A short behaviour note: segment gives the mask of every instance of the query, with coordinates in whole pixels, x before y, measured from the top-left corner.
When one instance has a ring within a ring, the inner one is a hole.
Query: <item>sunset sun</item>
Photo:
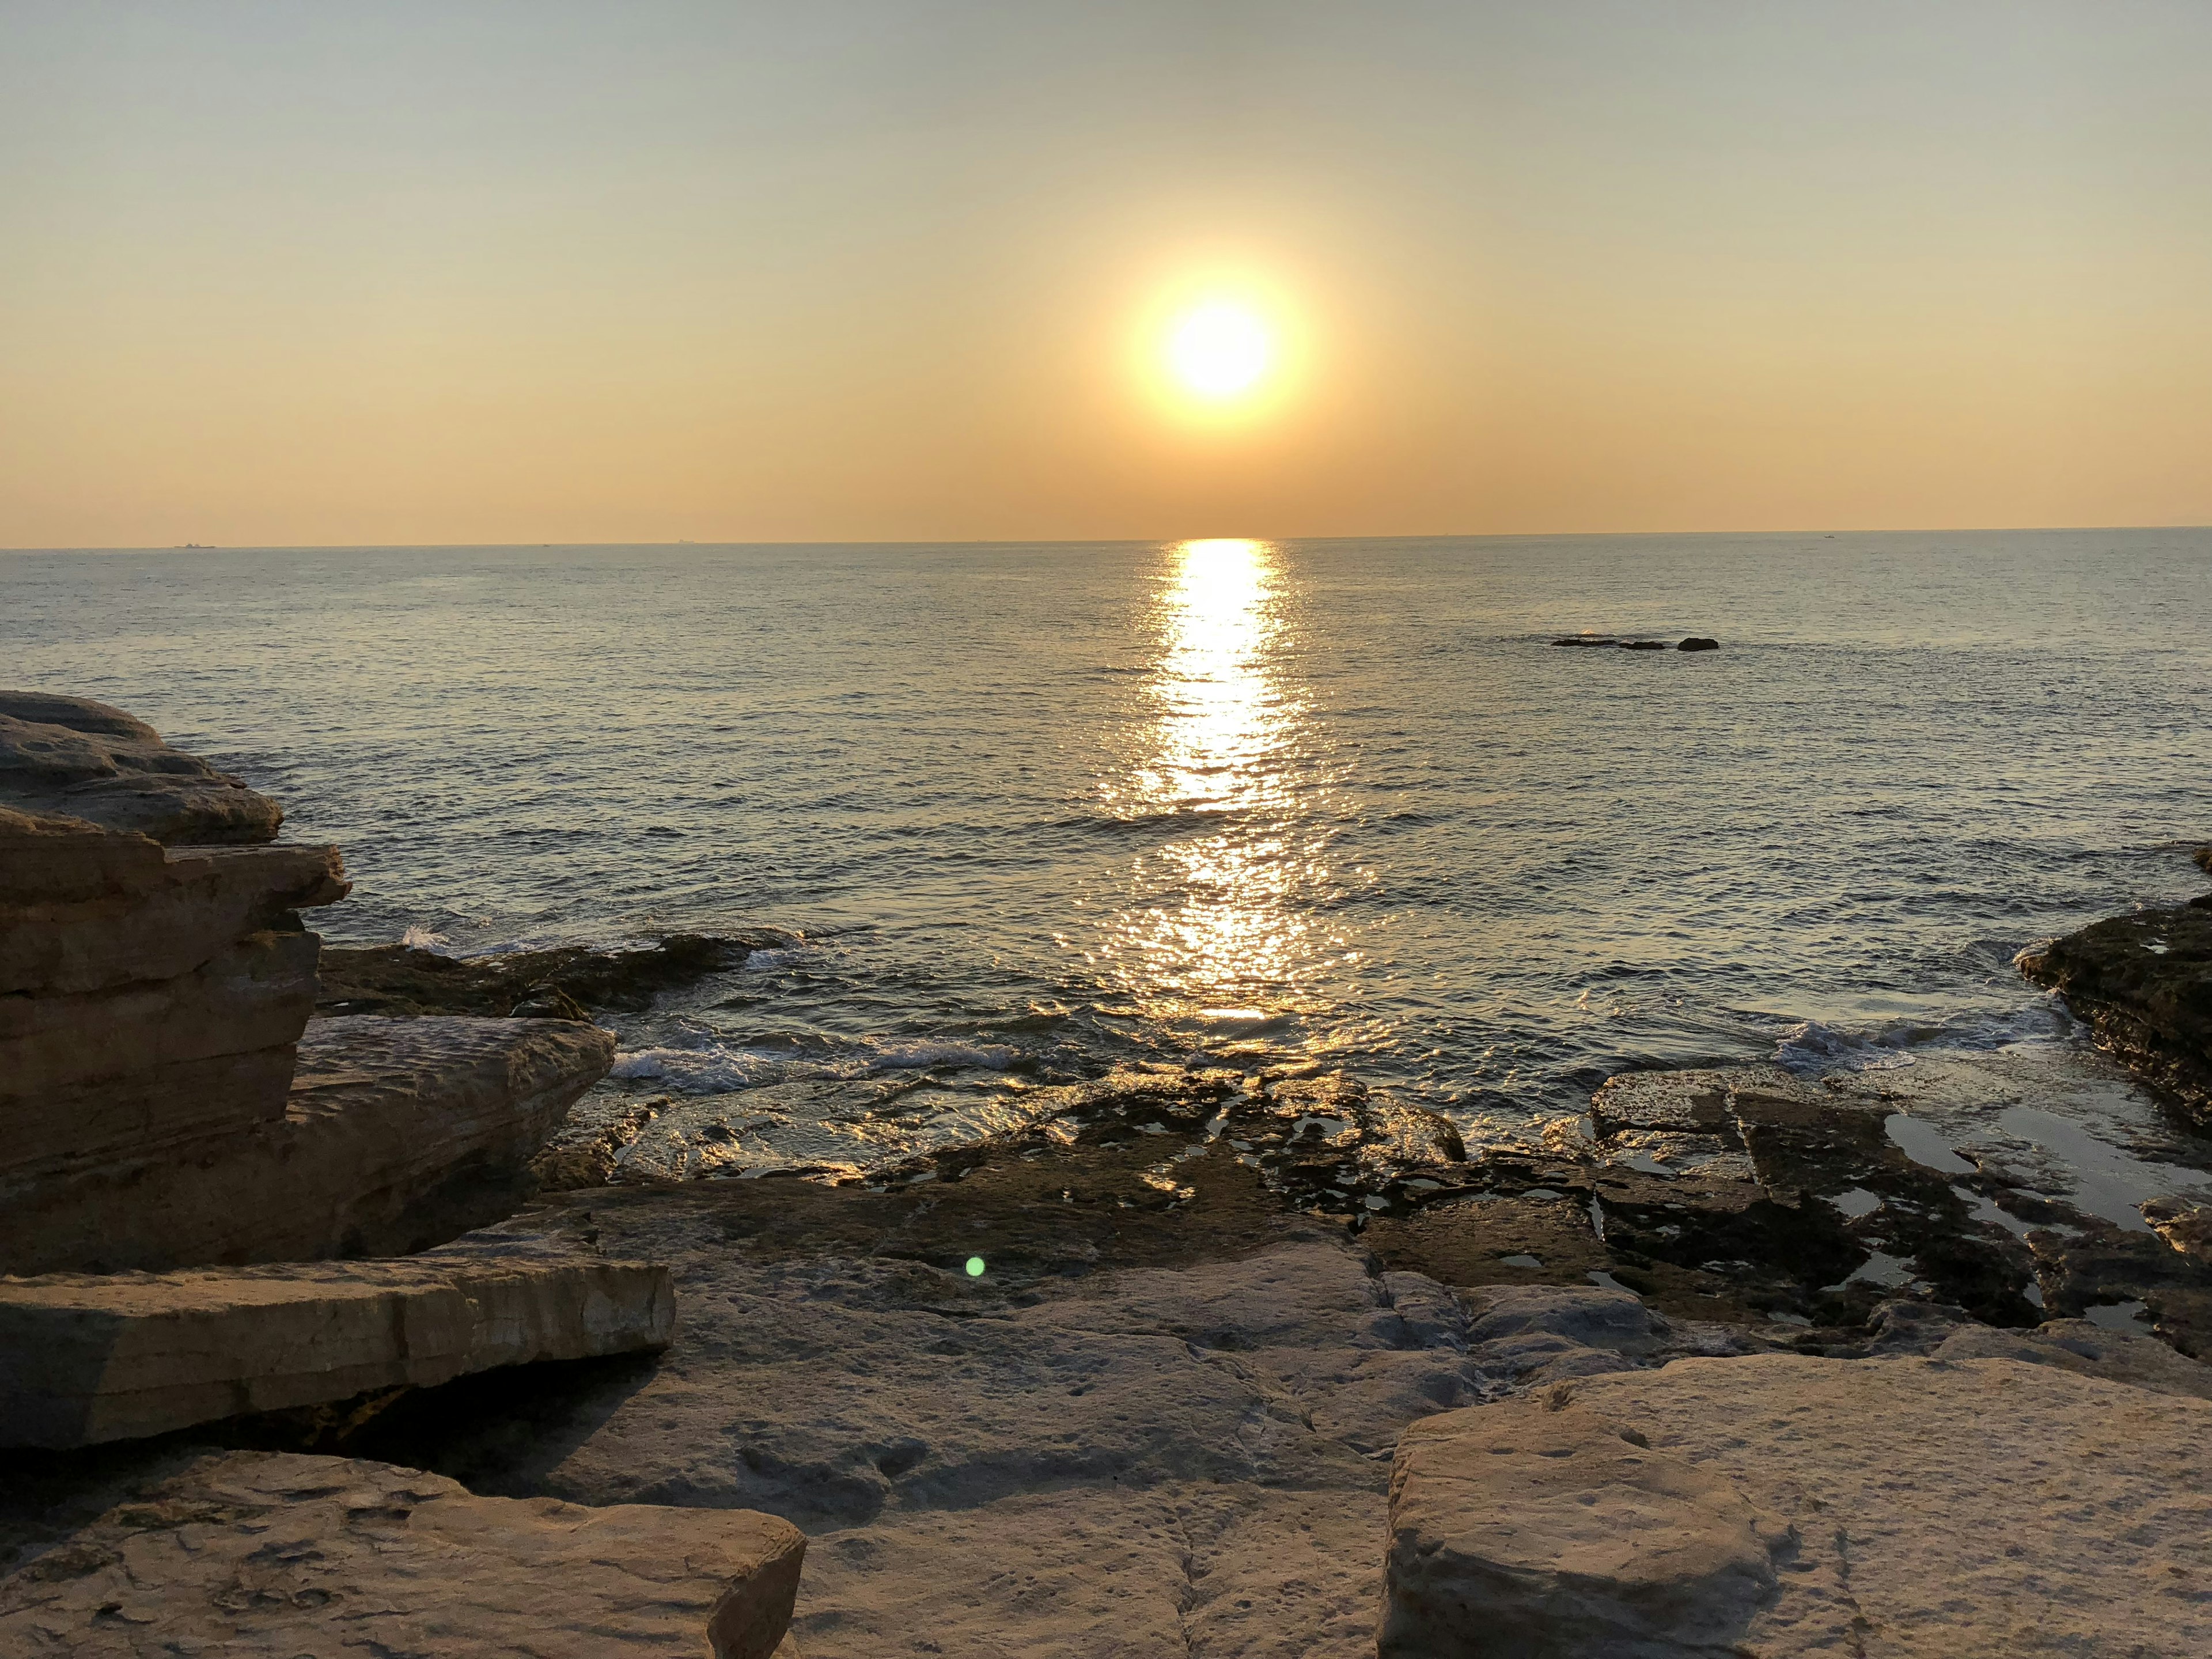
[[[1204,303],[1178,316],[1170,325],[1166,339],[1166,359],[1176,381],[1191,396],[1209,402],[1225,402],[1251,392],[1267,377],[1275,354],[1274,341],[1267,323],[1252,309],[1233,301],[1218,301]]]

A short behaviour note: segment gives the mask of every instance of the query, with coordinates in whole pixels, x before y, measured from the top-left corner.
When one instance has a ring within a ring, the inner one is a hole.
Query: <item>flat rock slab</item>
[[[609,1068],[615,1048],[611,1032],[563,1020],[346,1018],[309,1022],[301,1037],[283,1118],[202,1145],[187,1158],[171,1152],[110,1162],[42,1185],[0,1207],[0,1269],[21,1273],[177,1267],[414,1254],[513,1212],[527,1189],[527,1164],[576,1098]]]
[[[668,1268],[655,1264],[516,1255],[136,1273],[0,1279],[0,1444],[60,1449],[160,1433],[237,1414],[327,1403],[401,1385],[429,1386],[492,1367],[666,1347],[674,1329],[673,1293]]]
[[[787,1626],[806,1545],[795,1527],[760,1513],[625,1505],[593,1509],[544,1498],[518,1501],[475,1497],[450,1479],[378,1463],[305,1455],[229,1453],[191,1458],[0,1581],[0,1650],[13,1656],[223,1655],[228,1659],[335,1659],[359,1654],[481,1659],[604,1659],[614,1653],[769,1659]]]
[[[2035,1653],[2182,1659],[2212,1649],[2212,1403],[2002,1358],[1837,1360],[1769,1355],[1680,1361],[1662,1370],[1583,1378],[1517,1401],[1425,1419],[1401,1438],[1395,1474],[1381,1658],[1672,1659],[1676,1656],[1862,1654],[1871,1659],[2014,1659]]]

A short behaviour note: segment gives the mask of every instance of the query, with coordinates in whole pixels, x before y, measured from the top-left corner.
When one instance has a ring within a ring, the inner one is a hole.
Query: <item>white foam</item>
[[[875,1053],[871,1069],[906,1069],[926,1068],[948,1065],[1003,1070],[1018,1056],[1016,1049],[1002,1045],[926,1039],[895,1040],[866,1040]]]

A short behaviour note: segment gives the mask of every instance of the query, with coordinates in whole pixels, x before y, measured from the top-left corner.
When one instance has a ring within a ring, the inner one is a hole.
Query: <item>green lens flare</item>
[[[984,1259],[980,1256],[971,1256],[967,1260],[965,1266],[967,1273],[970,1276],[981,1276],[986,1272],[986,1264]]]

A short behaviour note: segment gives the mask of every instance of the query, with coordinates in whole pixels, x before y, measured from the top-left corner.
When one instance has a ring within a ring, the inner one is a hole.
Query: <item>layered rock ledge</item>
[[[0,1279],[0,1445],[65,1448],[154,1435],[232,1416],[321,1405],[397,1388],[432,1386],[493,1367],[665,1348],[674,1331],[673,1290],[666,1267],[586,1256],[429,1255],[399,1261],[298,1263],[275,1267]]]
[[[234,1127],[216,1139],[84,1162],[20,1194],[0,1214],[0,1265],[16,1273],[178,1267],[411,1254],[511,1213],[527,1192],[527,1164],[575,1099],[606,1071],[613,1054],[612,1034],[571,1021],[347,1018],[310,1022],[302,1034],[278,1119]]]

